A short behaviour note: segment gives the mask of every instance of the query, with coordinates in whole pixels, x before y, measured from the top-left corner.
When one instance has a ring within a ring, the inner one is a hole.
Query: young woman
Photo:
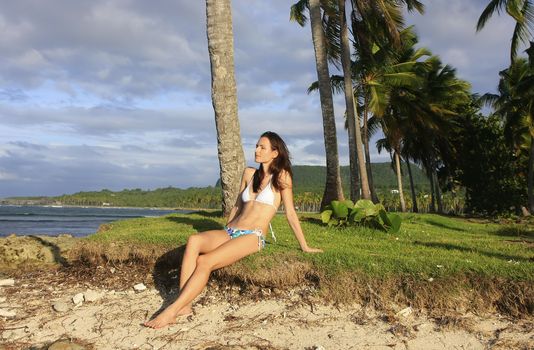
[[[155,318],[145,323],[146,327],[159,328],[175,322],[177,316],[192,313],[191,303],[201,292],[206,285],[211,272],[215,270],[229,265],[241,259],[262,249],[265,244],[264,234],[281,203],[283,203],[288,221],[303,251],[310,253],[322,252],[323,250],[309,247],[305,239],[293,204],[292,181],[292,173],[288,150],[283,140],[275,132],[265,132],[260,138],[256,146],[255,155],[255,161],[260,164],[258,169],[246,168],[243,173],[238,199],[229,216],[228,222],[223,230],[212,230],[189,236],[182,262],[180,281],[180,294],[176,301],[169,306]]]

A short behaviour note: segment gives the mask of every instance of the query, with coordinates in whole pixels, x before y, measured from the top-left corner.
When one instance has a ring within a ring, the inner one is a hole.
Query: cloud
[[[211,102],[210,69],[205,24],[205,3],[200,1],[95,0],[91,1],[48,0],[45,7],[39,0],[3,1],[0,17],[0,140],[0,196],[17,195],[57,194],[82,190],[201,186],[214,184],[219,175],[214,114]],[[307,94],[306,89],[317,79],[309,24],[303,28],[289,21],[290,4],[286,1],[234,0],[232,4],[234,32],[235,64],[241,133],[248,164],[253,165],[254,144],[261,133],[267,130],[278,132],[287,142],[295,164],[325,165],[323,127],[318,93]],[[506,67],[513,24],[505,15],[494,17],[480,33],[475,33],[475,23],[487,2],[451,0],[428,2],[425,16],[410,15],[407,22],[416,24],[421,46],[425,46],[458,69],[459,76],[471,82],[476,92],[494,91],[498,80],[498,71]],[[343,128],[344,101],[342,96],[335,96],[335,105],[340,164],[348,165],[347,133]],[[388,154],[377,155],[375,147],[371,147],[372,161],[389,161]]]
[[[510,40],[512,36],[514,25],[513,21],[505,14],[495,15],[480,32],[476,33],[476,23],[487,2],[478,0],[474,1],[451,0],[447,1],[437,1],[426,4],[426,10],[424,15],[412,14],[407,17],[407,22],[414,25],[420,38],[420,45],[429,48],[435,54],[439,55],[444,64],[449,64],[456,68],[459,77],[470,82],[474,92],[483,93],[496,91],[499,77],[498,72],[509,65]]]
[[[0,173],[1,197],[16,195],[57,195],[85,190],[99,190],[105,188],[116,190],[127,188],[135,188],[152,189],[160,187],[174,186],[183,187],[213,185],[217,179],[217,166],[216,152],[206,152],[202,149],[194,151],[190,149],[168,148],[158,148],[154,149],[135,147],[114,148],[83,145],[79,146],[60,146],[28,145],[24,143],[10,143],[0,154]]]

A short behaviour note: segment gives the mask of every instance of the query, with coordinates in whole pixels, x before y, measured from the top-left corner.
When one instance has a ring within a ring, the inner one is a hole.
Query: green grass
[[[329,228],[321,224],[318,215],[301,215],[301,223],[309,244],[324,249],[324,254],[306,254],[301,252],[284,216],[277,214],[272,223],[278,240],[275,244],[270,238],[266,249],[245,259],[244,264],[251,268],[279,268],[284,260],[300,260],[309,264],[326,275],[333,275],[346,272],[356,272],[378,277],[402,275],[426,280],[461,274],[474,274],[487,277],[499,277],[515,280],[534,281],[534,230],[532,226],[510,225],[506,226],[492,223],[480,223],[462,219],[429,214],[403,214],[403,223],[400,232],[394,235],[362,227]],[[224,221],[215,213],[200,212],[193,214],[175,214],[159,218],[148,218],[120,221],[104,225],[98,233],[87,239],[94,242],[120,242],[137,245],[158,245],[171,249],[185,244],[188,236],[199,231],[222,228]]]
[[[402,214],[403,222],[400,232],[394,235],[363,227],[329,228],[322,224],[318,214],[304,214],[299,217],[309,246],[323,248],[324,254],[306,254],[301,251],[283,215],[277,215],[272,222],[278,240],[275,244],[268,234],[268,243],[265,249],[213,274],[213,281],[222,284],[239,284],[244,292],[257,286],[280,289],[312,285],[325,300],[336,302],[355,302],[391,311],[401,305],[411,305],[421,310],[439,313],[452,310],[496,311],[516,317],[534,314],[534,226],[526,224],[498,224],[483,220],[471,220],[428,214]],[[168,288],[176,285],[181,258],[187,238],[196,232],[222,228],[224,223],[219,212],[202,212],[190,214],[175,214],[163,217],[126,220],[102,225],[98,233],[85,238],[72,259],[91,264],[114,263],[136,263],[151,269],[155,284],[164,285]]]

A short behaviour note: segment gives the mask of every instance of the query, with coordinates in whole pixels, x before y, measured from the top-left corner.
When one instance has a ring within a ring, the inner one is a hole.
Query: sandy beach
[[[212,283],[196,302],[193,315],[180,317],[175,324],[159,331],[142,327],[142,322],[148,319],[171,298],[147,282],[147,289],[140,291],[133,290],[134,283],[149,279],[142,271],[132,268],[99,267],[96,274],[81,271],[70,273],[63,269],[3,274],[1,279],[5,285],[0,288],[0,310],[14,315],[0,318],[0,349],[46,349],[55,342],[62,341],[71,345],[67,349],[82,349],[75,344],[87,349],[530,349],[534,348],[534,323],[532,319],[509,319],[496,314],[481,315],[452,313],[441,317],[430,317],[420,310],[399,306],[397,313],[372,310],[356,305],[326,305],[314,297],[314,291],[308,287],[299,290],[275,291],[259,288],[255,294],[241,295],[239,287],[219,287]],[[77,305],[72,300],[76,297],[81,298]],[[108,274],[110,279],[101,279]]]
[[[64,235],[59,237],[11,236],[0,241],[0,349],[246,349],[492,349],[534,349],[534,319],[530,317],[515,319],[495,313],[478,313],[474,310],[450,310],[441,314],[411,308],[407,305],[389,305],[387,310],[378,310],[357,304],[339,305],[324,303],[312,285],[289,289],[266,288],[252,285],[242,286],[212,280],[205,291],[195,302],[194,314],[179,318],[176,324],[161,330],[148,329],[141,324],[176,297],[176,289],[178,274],[173,270],[168,272],[164,285],[155,283],[152,268],[138,264],[94,266],[67,263],[63,258],[76,243],[76,238]]]

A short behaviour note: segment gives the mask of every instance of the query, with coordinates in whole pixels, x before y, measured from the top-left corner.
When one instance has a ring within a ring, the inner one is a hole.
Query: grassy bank
[[[278,239],[278,243],[270,242],[264,250],[214,274],[214,279],[223,283],[238,283],[245,289],[250,285],[281,289],[307,284],[314,285],[322,296],[330,301],[345,302],[356,301],[384,309],[394,305],[407,305],[429,310],[458,309],[495,309],[514,316],[534,314],[534,226],[526,224],[505,225],[425,214],[404,214],[402,230],[395,235],[365,228],[354,227],[341,229],[324,227],[320,222],[318,214],[301,215],[302,225],[310,245],[324,248],[324,254],[312,255],[301,253],[284,216],[277,215],[272,223]],[[179,268],[180,257],[188,236],[199,231],[221,228],[224,222],[216,212],[199,212],[192,214],[175,214],[160,218],[134,219],[103,225],[98,233],[87,238],[86,243],[74,253],[85,263],[128,262],[140,262],[152,266],[161,273],[154,274],[155,279],[165,279],[165,275]]]

